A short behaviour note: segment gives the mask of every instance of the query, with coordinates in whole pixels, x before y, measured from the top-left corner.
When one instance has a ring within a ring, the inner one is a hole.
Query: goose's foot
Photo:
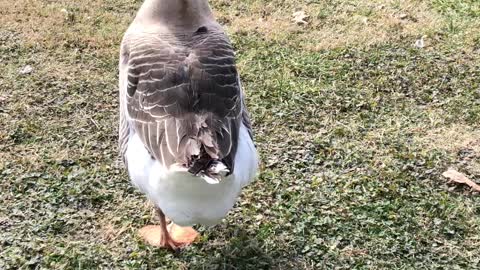
[[[167,226],[167,222],[165,216],[161,210],[157,208],[157,212],[159,215],[160,221],[160,225],[149,225],[142,228],[139,232],[140,236],[149,244],[153,246],[164,248],[174,251],[178,251],[179,248],[184,247],[193,243],[198,236],[198,234],[193,228],[187,227],[181,227],[172,223]]]
[[[198,232],[191,227],[182,227],[177,225],[172,222],[168,227],[168,230],[170,234],[170,236],[175,242],[180,244],[182,246],[187,246],[191,244],[198,238],[199,234]]]
[[[139,234],[143,240],[152,246],[168,249],[172,251],[177,251],[182,245],[173,240],[170,236],[168,232],[164,233],[160,225],[149,225],[140,229]]]

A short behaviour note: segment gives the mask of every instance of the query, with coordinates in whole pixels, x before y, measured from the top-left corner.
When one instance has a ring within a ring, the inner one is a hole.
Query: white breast
[[[166,168],[151,157],[138,136],[134,134],[130,137],[126,154],[129,174],[132,182],[152,200],[175,223],[182,226],[190,226],[194,224],[201,224],[209,226],[216,224],[224,217],[233,206],[242,188],[250,182],[255,177],[258,166],[258,157],[253,143],[246,128],[242,125],[239,131],[239,139],[237,152],[235,158],[235,165],[234,172],[218,184],[209,184],[200,177],[194,176],[184,170],[177,167]]]

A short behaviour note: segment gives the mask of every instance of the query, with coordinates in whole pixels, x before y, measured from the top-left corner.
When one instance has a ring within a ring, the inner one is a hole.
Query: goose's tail
[[[199,155],[192,156],[190,161],[188,165],[188,172],[194,175],[199,176],[203,179],[210,184],[218,184],[225,177],[230,174],[230,171],[226,165],[221,161],[213,158],[208,154],[203,145],[202,146]]]

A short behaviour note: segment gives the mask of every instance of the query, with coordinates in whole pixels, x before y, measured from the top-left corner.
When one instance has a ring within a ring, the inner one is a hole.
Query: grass
[[[236,206],[223,223],[213,228],[199,228],[203,239],[177,256],[145,245],[135,233],[143,225],[157,222],[145,197],[131,186],[124,170],[116,161],[117,119],[117,58],[120,39],[141,2],[132,0],[54,1],[26,0],[12,1],[0,0],[0,178],[0,269],[113,269],[480,269],[480,198],[466,187],[449,184],[440,174],[451,166],[480,182],[480,65],[479,2],[472,0],[343,1],[267,1],[257,0],[239,1],[211,0],[217,16],[225,26],[235,47],[254,125],[257,145],[263,161],[262,171],[256,182],[247,188]],[[293,25],[290,14],[303,9],[310,17],[307,26]],[[28,64],[33,67],[33,73],[21,75],[19,71]],[[426,46],[420,49],[413,45],[423,35]]]

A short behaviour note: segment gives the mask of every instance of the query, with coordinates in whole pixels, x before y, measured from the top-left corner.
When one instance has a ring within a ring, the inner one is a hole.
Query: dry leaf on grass
[[[292,21],[300,25],[304,25],[308,24],[307,19],[310,17],[303,11],[298,11],[294,13],[293,12],[293,17]]]
[[[459,183],[465,184],[469,186],[474,190],[480,192],[480,185],[477,184],[468,178],[463,174],[453,169],[450,169],[445,172],[442,175],[447,178],[454,182]]]

